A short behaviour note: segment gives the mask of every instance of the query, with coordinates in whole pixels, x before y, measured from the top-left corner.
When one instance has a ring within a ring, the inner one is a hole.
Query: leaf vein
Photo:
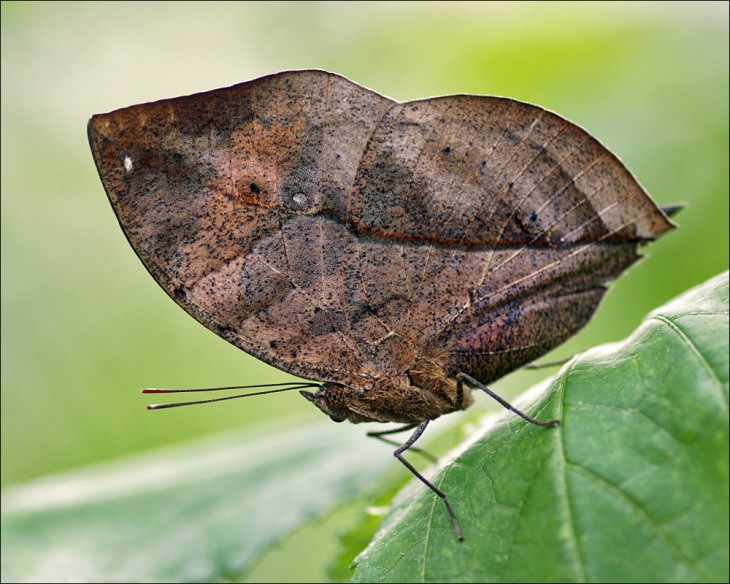
[[[575,522],[575,512],[571,505],[567,477],[567,465],[565,432],[562,427],[558,427],[558,437],[559,443],[556,448],[559,466],[561,467],[555,478],[563,483],[559,485],[564,502],[565,512],[568,520],[569,536],[573,557],[573,565],[577,575],[576,581],[586,582],[588,579],[585,568],[585,562],[578,540]],[[575,361],[568,366],[561,379],[556,392],[559,396],[558,409],[558,416],[562,421],[565,408],[566,386],[571,371],[575,365]]]
[[[714,381],[717,389],[717,394],[716,399],[721,405],[726,415],[728,411],[728,403],[722,389],[724,385],[710,364],[697,346],[683,330],[675,323],[670,319],[662,315],[655,314],[651,318],[664,324],[678,336],[689,348],[695,355],[701,364],[707,372],[709,377]]]
[[[665,545],[678,561],[682,562],[687,566],[694,568],[698,568],[682,551],[666,532],[662,525],[655,520],[642,505],[641,503],[630,496],[627,492],[604,477],[592,470],[580,465],[567,462],[568,467],[581,474],[589,480],[622,498],[637,514],[646,524],[650,526],[657,536]]]

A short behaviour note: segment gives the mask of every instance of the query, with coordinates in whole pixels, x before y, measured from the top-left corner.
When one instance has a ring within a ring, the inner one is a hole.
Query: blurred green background
[[[142,267],[120,230],[97,175],[87,143],[86,126],[89,116],[128,105],[218,88],[286,69],[315,68],[329,69],[399,101],[457,92],[502,95],[542,105],[581,125],[619,155],[659,203],[688,202],[677,220],[681,228],[650,247],[647,259],[619,280],[588,328],[555,354],[562,355],[626,336],[650,309],[728,267],[728,4],[724,2],[530,3],[395,2],[97,3],[2,2],[2,485],[6,485],[170,442],[284,416],[287,424],[322,415],[295,393],[170,412],[147,413],[139,388],[148,386],[187,387],[276,382],[288,377],[256,361],[197,324],[167,297]],[[517,394],[546,373],[515,373],[494,386],[507,397]],[[497,408],[481,399],[479,407]]]

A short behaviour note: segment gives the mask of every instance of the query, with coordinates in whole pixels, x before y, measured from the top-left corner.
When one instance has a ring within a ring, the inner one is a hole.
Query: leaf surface
[[[261,554],[286,535],[369,486],[382,470],[393,466],[393,460],[358,431],[324,421],[290,430],[266,428],[256,435],[246,432],[230,432],[213,438],[30,483],[7,491],[3,496],[2,547],[2,581],[26,582],[91,581],[149,582],[199,582],[234,579],[251,569]]]

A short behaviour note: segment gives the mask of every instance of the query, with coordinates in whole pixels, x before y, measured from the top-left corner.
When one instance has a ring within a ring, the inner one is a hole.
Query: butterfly
[[[97,169],[123,231],[149,272],[175,302],[217,335],[267,363],[315,383],[295,384],[306,398],[336,422],[396,422],[414,433],[394,454],[445,502],[459,540],[463,535],[446,495],[418,473],[401,455],[420,437],[430,420],[473,404],[470,389],[480,388],[494,395],[486,385],[564,343],[588,322],[606,291],[606,285],[640,258],[639,247],[672,229],[671,208],[660,209],[618,158],[578,126],[545,109],[507,98],[458,94],[399,103],[329,71],[307,70],[282,72],[223,89],[129,107],[90,118],[88,134]],[[529,421],[549,426],[528,416],[495,397]],[[381,437],[391,431],[369,433]]]

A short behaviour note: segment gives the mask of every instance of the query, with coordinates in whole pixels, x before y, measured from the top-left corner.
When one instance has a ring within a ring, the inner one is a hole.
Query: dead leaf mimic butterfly
[[[561,344],[586,324],[606,291],[605,284],[639,259],[639,247],[673,228],[667,210],[660,209],[617,158],[581,128],[537,106],[499,97],[456,95],[398,103],[328,71],[306,70],[279,73],[220,90],[134,106],[92,117],[87,130],[100,177],[123,230],[142,262],[168,295],[198,321],[229,342],[275,367],[316,383],[287,384],[276,390],[318,388],[301,394],[337,422],[396,422],[414,433],[394,454],[444,501],[460,540],[462,531],[445,495],[401,457],[435,417],[468,407],[474,400],[467,388],[481,388]],[[539,422],[499,401],[531,422],[550,426],[558,421]],[[371,432],[380,438],[395,431]]]

